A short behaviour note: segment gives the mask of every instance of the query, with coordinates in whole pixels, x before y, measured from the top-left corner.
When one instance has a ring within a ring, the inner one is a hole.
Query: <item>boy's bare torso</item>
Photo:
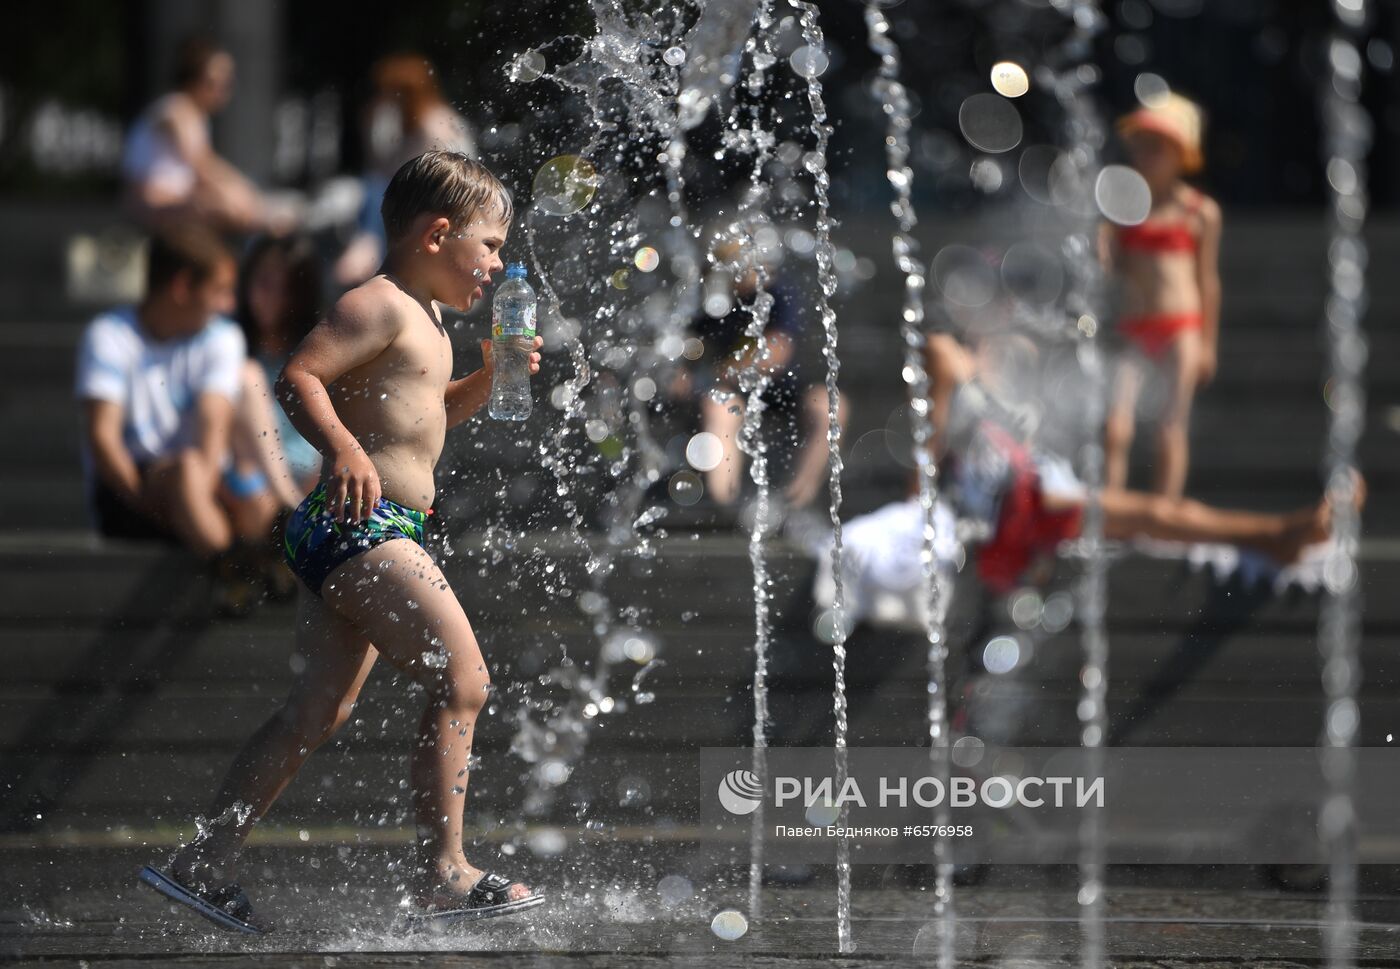
[[[382,274],[359,287],[394,316],[396,334],[385,350],[369,362],[342,375],[329,389],[331,402],[345,427],[355,436],[378,471],[385,498],[422,511],[431,507],[435,494],[434,469],[442,451],[446,432],[445,392],[452,372],[452,345],[436,311],[424,306]]]

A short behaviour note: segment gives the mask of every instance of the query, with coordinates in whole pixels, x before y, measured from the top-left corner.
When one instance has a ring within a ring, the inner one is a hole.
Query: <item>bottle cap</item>
[[[507,279],[523,279],[527,277],[527,272],[524,264],[518,262],[509,264],[506,273]]]

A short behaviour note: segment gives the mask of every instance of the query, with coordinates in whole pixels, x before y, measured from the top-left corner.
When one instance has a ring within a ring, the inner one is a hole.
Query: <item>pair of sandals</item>
[[[139,873],[140,881],[171,900],[187,907],[225,930],[254,935],[264,935],[274,931],[275,924],[255,913],[245,892],[235,883],[214,888],[190,887],[177,881],[169,874],[147,865]],[[465,904],[459,908],[409,913],[404,916],[407,928],[452,924],[517,913],[540,905],[546,900],[544,895],[536,893],[517,899],[510,899],[509,888],[514,882],[502,875],[488,872],[481,877],[466,896]]]

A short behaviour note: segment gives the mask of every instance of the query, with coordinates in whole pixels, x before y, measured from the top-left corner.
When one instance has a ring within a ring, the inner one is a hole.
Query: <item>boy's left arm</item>
[[[1219,256],[1222,231],[1222,217],[1220,207],[1212,200],[1207,200],[1201,210],[1203,225],[1199,250],[1198,275],[1201,297],[1202,319],[1202,354],[1200,368],[1200,381],[1204,383],[1212,380],[1216,374],[1219,324],[1221,305],[1221,281],[1219,271]]]
[[[489,400],[491,393],[492,369],[492,339],[483,339],[481,343],[484,364],[482,368],[462,378],[449,382],[445,392],[445,404],[448,428],[454,427],[475,415]],[[541,356],[538,350],[543,344],[543,337],[535,336],[535,349],[529,356],[529,374],[536,374],[539,370]]]

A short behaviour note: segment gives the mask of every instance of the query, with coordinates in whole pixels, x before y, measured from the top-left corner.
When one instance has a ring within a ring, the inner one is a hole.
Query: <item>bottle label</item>
[[[533,339],[536,334],[536,309],[534,305],[526,305],[506,308],[493,307],[493,318],[492,337],[499,338],[521,336]]]

